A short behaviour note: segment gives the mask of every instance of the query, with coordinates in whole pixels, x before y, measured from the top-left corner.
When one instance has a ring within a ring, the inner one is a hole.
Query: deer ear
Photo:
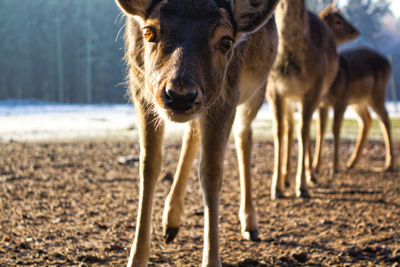
[[[127,14],[135,16],[145,17],[147,13],[147,10],[151,4],[152,0],[115,0],[120,9]]]
[[[257,30],[265,24],[271,16],[275,8],[280,0],[231,0],[233,14],[238,27],[238,32],[253,32]]]

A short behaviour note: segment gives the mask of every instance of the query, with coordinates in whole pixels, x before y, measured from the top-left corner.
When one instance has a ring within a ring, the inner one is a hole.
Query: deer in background
[[[365,145],[368,132],[371,126],[372,120],[367,107],[372,108],[378,116],[385,141],[386,155],[384,170],[388,171],[393,169],[394,158],[392,144],[390,124],[390,120],[385,106],[386,94],[386,88],[391,72],[391,68],[389,62],[383,57],[377,53],[367,48],[355,48],[346,50],[340,53],[340,67],[335,81],[326,95],[322,98],[317,123],[317,138],[315,154],[313,166],[317,172],[320,168],[321,162],[321,153],[328,114],[329,107],[333,107],[334,111],[333,127],[334,147],[333,173],[339,172],[339,154],[340,128],[346,108],[349,104],[358,115],[359,129],[359,133],[356,145],[352,155],[347,163],[347,168],[353,168],[359,160],[362,150]],[[352,39],[357,38],[359,34],[357,30],[347,25],[336,23],[343,19],[339,10],[332,6],[322,11],[319,15],[331,29],[334,35],[338,45]]]
[[[336,7],[336,1],[335,1],[319,13],[318,16],[326,23],[328,27],[331,31],[337,44],[344,43],[353,39],[357,38],[359,34],[357,29],[347,21]],[[290,183],[288,179],[286,179],[290,171],[290,159],[291,151],[293,140],[294,116],[294,110],[292,106],[287,107],[288,111],[286,113],[287,115],[284,134],[285,140],[285,149],[283,159],[283,177],[285,182],[285,186],[289,187]],[[316,147],[317,147],[316,151],[318,152],[321,145],[318,138],[317,137]],[[312,182],[316,183],[316,178],[314,173],[312,173]],[[320,136],[321,127],[317,127],[318,131],[317,136]],[[320,116],[318,116],[318,120],[317,125],[321,125]],[[321,155],[320,154],[313,158],[314,160]],[[327,96],[326,95],[321,97],[323,99]],[[317,111],[322,111],[319,107]],[[310,152],[311,150],[311,142],[310,144]],[[323,121],[324,124],[327,121]],[[325,129],[325,126],[322,127]]]
[[[187,163],[182,168],[183,173],[188,171],[187,166],[191,165],[197,146],[201,146],[199,173],[205,206],[204,215],[204,229],[203,266],[220,266],[218,229],[219,217],[219,197],[222,180],[224,155],[226,145],[238,105],[243,104],[243,113],[247,110],[253,117],[253,109],[258,109],[260,95],[264,98],[265,82],[276,52],[277,38],[274,21],[269,19],[279,0],[246,0],[242,1],[200,0],[181,1],[177,0],[162,1],[158,0],[115,0],[127,16],[125,37],[126,49],[126,57],[129,68],[129,82],[133,101],[135,106],[140,132],[140,194],[135,237],[131,250],[128,266],[146,266],[150,255],[150,234],[153,197],[157,180],[160,173],[162,156],[161,152],[164,124],[164,120],[189,124],[189,129],[185,135],[182,155],[179,164],[183,163],[186,156]],[[249,133],[249,129],[241,129],[244,137]],[[243,138],[244,147],[250,141]],[[247,154],[247,150],[239,153]]]
[[[330,87],[336,76],[338,65],[338,59],[335,41],[329,29],[317,16],[306,10],[305,0],[283,0],[278,4],[275,14],[279,39],[277,57],[270,73],[267,90],[267,96],[274,114],[273,122],[274,128],[274,170],[271,189],[271,198],[273,199],[285,196],[284,158],[284,139],[285,125],[288,125],[287,121],[289,117],[287,112],[292,113],[292,104],[295,100],[300,103],[299,110],[300,114],[298,139],[299,141],[298,166],[296,178],[296,197],[310,197],[307,184],[312,181],[312,168],[310,162],[310,153],[309,149],[310,139],[310,125],[313,112],[318,106],[322,94]]]

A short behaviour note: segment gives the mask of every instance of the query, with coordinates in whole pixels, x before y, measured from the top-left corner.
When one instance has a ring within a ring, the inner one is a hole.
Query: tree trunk
[[[91,8],[90,1],[88,0],[86,2],[86,24],[87,28],[86,41],[86,102],[90,105],[93,101],[92,69],[92,34],[91,23],[90,18],[91,20],[90,12]]]
[[[61,18],[60,5],[57,5],[56,9],[57,13],[56,18],[56,42],[57,48],[56,46],[57,60],[57,66],[58,88],[58,102],[63,103],[64,101],[64,73],[63,64],[64,66],[63,57],[63,46],[62,42],[61,23]]]

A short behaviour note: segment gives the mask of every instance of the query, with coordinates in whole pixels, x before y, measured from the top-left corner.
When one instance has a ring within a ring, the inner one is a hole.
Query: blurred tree
[[[33,98],[51,101],[80,103],[121,102],[128,102],[125,98],[125,88],[119,85],[123,79],[123,63],[121,59],[123,55],[123,43],[121,39],[116,40],[116,36],[123,23],[115,19],[120,13],[114,2],[107,0],[72,0],[66,1],[32,0],[0,0],[0,70],[0,99],[15,98]]]
[[[371,0],[349,0],[346,6],[343,8],[343,12],[348,19],[359,29],[361,33],[361,37],[359,43],[363,43],[371,45],[376,47],[376,42],[377,34],[381,31],[382,20],[385,15],[391,12],[390,9],[390,1],[386,0],[373,1]]]
[[[116,37],[123,23],[118,19],[120,12],[113,1],[105,0],[70,0],[66,1],[46,0],[0,0],[0,99],[17,98],[29,98],[70,103],[128,102],[125,96],[125,88],[118,85],[124,80],[123,75],[124,66],[121,60],[123,54],[123,43],[121,39]],[[342,9],[345,16],[361,30],[362,37],[356,44],[365,44],[378,48],[386,54],[392,54],[394,65],[400,65],[400,56],[398,46],[398,38],[389,32],[385,32],[384,39],[380,30],[382,18],[389,12],[389,0],[341,0],[341,5],[346,4]],[[330,4],[333,0],[306,0],[308,7],[316,12]],[[400,73],[400,67],[394,66],[394,73]],[[400,85],[400,76],[396,75],[396,84]],[[388,44],[387,40],[393,40]]]
[[[332,0],[306,0],[306,2],[308,9],[315,13],[317,13],[324,8],[329,5],[334,1]]]

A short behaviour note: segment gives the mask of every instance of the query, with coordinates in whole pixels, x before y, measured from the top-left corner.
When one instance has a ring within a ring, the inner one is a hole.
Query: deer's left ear
[[[129,15],[138,16],[144,18],[146,15],[147,10],[151,4],[152,0],[115,0],[115,1],[122,11]]]
[[[271,16],[275,8],[280,0],[231,0],[233,13],[236,22],[238,27],[238,31],[247,33],[256,31],[266,23]]]

